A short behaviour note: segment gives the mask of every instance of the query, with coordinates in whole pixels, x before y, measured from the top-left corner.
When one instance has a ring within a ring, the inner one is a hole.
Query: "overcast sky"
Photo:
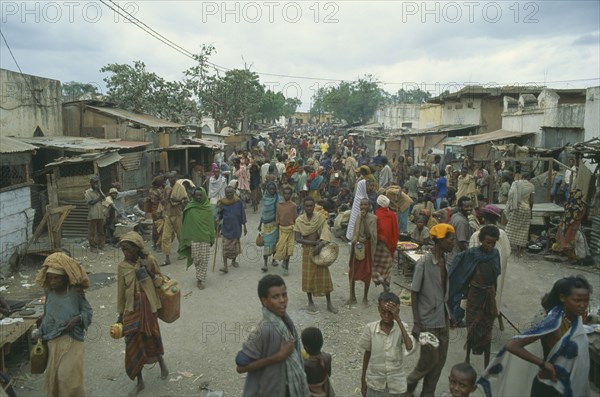
[[[437,95],[446,89],[455,91],[470,82],[487,85],[536,84],[559,88],[600,86],[600,0],[584,1],[409,2],[393,1],[259,1],[255,2],[189,1],[123,1],[116,3],[151,28],[190,52],[197,52],[201,44],[213,44],[217,51],[210,61],[226,68],[240,68],[246,64],[261,75],[261,83],[288,96],[298,96],[303,102],[302,108],[307,111],[313,93],[322,86],[371,74],[381,81],[388,92],[419,87]],[[45,2],[1,1],[1,29],[23,73],[67,81],[91,82],[105,91],[101,67],[110,63],[131,63],[135,60],[144,61],[148,69],[169,80],[183,79],[182,71],[194,65],[193,60],[167,46],[141,30],[101,2],[53,1]],[[3,40],[0,45],[0,64],[3,69],[18,70]]]

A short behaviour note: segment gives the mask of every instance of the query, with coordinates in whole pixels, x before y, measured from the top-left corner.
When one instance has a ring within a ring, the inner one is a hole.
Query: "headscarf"
[[[501,217],[501,211],[496,205],[492,204],[487,204],[482,208],[480,212],[483,214],[485,214],[485,213],[494,215],[498,217]]]
[[[158,188],[162,187],[164,184],[164,178],[161,176],[156,176],[152,181],[151,183],[153,187]]]
[[[191,247],[192,241],[208,243],[213,244],[216,235],[213,211],[212,207],[207,197],[204,189],[200,187],[193,192],[200,191],[203,193],[203,200],[199,202],[193,199],[188,203],[183,211],[183,215],[181,233],[181,239],[178,251],[179,254],[187,257],[187,268],[192,264]]]
[[[141,235],[138,233],[134,231],[130,231],[130,232],[125,233],[121,238],[119,242],[119,246],[124,242],[128,242],[132,243],[138,247],[142,252],[142,253],[147,254],[147,251],[145,250],[144,241]]]
[[[522,208],[529,207],[528,199],[531,194],[535,192],[535,188],[533,184],[526,180],[519,180],[512,183],[508,194],[507,209],[509,211],[513,211],[521,207]]]
[[[179,200],[188,199],[188,195],[187,190],[183,183],[187,181],[193,189],[194,188],[196,187],[192,180],[186,179],[178,179],[172,189],[172,191],[170,197],[174,199]]]
[[[381,207],[388,208],[390,204],[390,199],[388,198],[384,195],[379,195],[377,199],[377,204]]]
[[[224,189],[227,183],[226,179],[220,175],[219,178],[215,178],[214,176],[209,179],[209,193],[213,194],[212,195],[212,198],[220,199],[225,196],[224,195]]]
[[[42,265],[36,276],[35,282],[42,288],[48,288],[46,281],[46,273],[52,273],[57,274],[61,273],[67,276],[69,284],[78,286],[85,289],[89,287],[89,280],[87,274],[80,264],[76,260],[61,252],[57,252],[48,256]]]
[[[367,188],[367,182],[364,178],[357,183],[357,184],[349,222],[346,234],[346,238],[349,240],[352,240],[356,221],[360,215],[360,203],[362,199],[368,199]]]
[[[296,220],[294,226],[294,231],[301,233],[302,236],[307,236],[317,232],[321,233],[320,234],[320,239],[326,241],[331,241],[331,234],[327,225],[327,217],[321,213],[320,213],[315,210],[311,219],[308,219],[306,213],[301,214]]]
[[[447,234],[450,233],[455,233],[455,231],[454,227],[449,224],[443,223],[441,223],[436,225],[430,229],[430,237],[438,239],[442,239],[446,238]]]
[[[277,186],[275,182],[271,181],[266,183],[263,195],[263,200],[264,202],[263,207],[263,211],[261,219],[264,224],[271,223],[275,221],[276,213],[276,208],[277,204],[280,200],[280,198],[277,190]],[[275,194],[269,194],[269,187],[275,187]]]

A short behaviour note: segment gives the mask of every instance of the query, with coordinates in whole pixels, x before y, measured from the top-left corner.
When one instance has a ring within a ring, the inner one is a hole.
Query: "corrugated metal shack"
[[[176,171],[181,175],[189,176],[191,163],[193,160],[195,164],[202,166],[205,171],[209,170],[214,158],[215,152],[224,151],[226,144],[199,138],[194,138],[191,137],[182,139],[183,144],[178,144],[163,148],[151,149],[147,151],[153,154],[160,153],[161,161],[164,156],[167,166],[162,170],[167,171]]]
[[[10,270],[10,259],[28,240],[31,236],[33,231],[33,224],[35,212],[31,204],[31,191],[30,166],[32,155],[36,152],[36,147],[13,138],[0,136],[0,248],[0,275],[6,275]]]
[[[144,150],[152,143],[146,142],[111,140],[88,138],[62,137],[42,137],[40,138],[19,138],[19,140],[35,145],[39,150],[33,162],[38,175],[42,176],[46,173],[52,173],[58,189],[58,195],[59,205],[76,205],[75,209],[70,212],[63,225],[63,237],[80,237],[87,234],[87,206],[83,199],[84,192],[89,188],[89,178],[93,175],[99,175],[102,189],[105,195],[113,183],[119,183],[122,191],[148,186],[151,179],[151,156]],[[137,199],[137,195],[126,199],[125,208],[133,206]],[[39,181],[43,180],[40,176]]]
[[[166,120],[147,114],[137,113],[118,108],[112,103],[97,101],[88,100],[63,103],[63,130],[65,136],[82,137],[92,137],[106,139],[120,139],[128,141],[145,141],[151,143],[153,148],[167,148],[178,141],[175,132],[185,128],[185,125]],[[166,156],[161,155],[156,161],[157,164],[152,164],[152,168],[155,172],[159,169],[166,170],[168,166]]]

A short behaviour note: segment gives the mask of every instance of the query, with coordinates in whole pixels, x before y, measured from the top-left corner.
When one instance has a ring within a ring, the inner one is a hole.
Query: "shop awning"
[[[535,134],[532,132],[508,131],[500,129],[489,133],[461,137],[457,137],[449,141],[444,142],[444,145],[449,146],[458,146],[462,147],[478,145],[488,143],[494,141],[502,141],[507,139],[520,137]]]

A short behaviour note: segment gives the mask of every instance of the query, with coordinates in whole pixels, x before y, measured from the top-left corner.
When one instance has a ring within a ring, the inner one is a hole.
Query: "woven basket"
[[[313,262],[318,266],[325,266],[327,267],[333,264],[336,260],[338,256],[339,252],[339,246],[335,243],[329,242],[322,248],[318,255],[313,256]]]

